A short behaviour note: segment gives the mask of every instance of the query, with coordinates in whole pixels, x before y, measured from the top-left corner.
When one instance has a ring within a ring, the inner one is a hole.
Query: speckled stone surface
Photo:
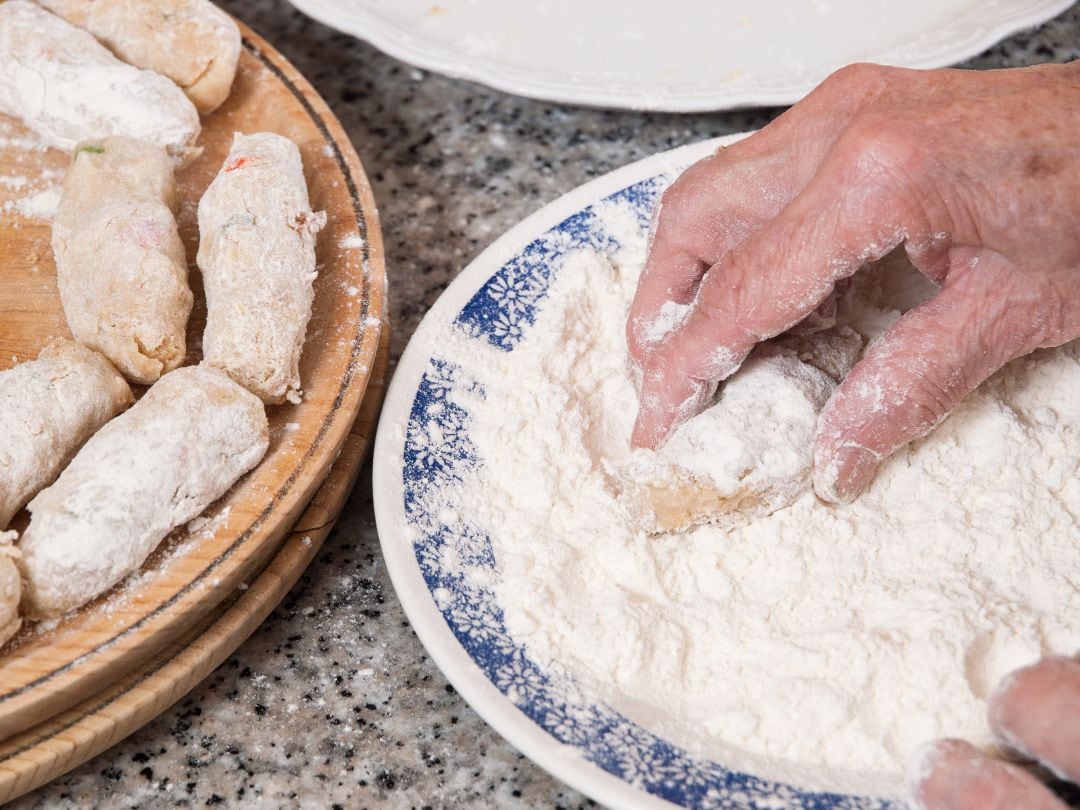
[[[463,703],[425,654],[396,601],[381,559],[373,517],[369,469],[361,478],[338,525],[310,570],[263,627],[191,695],[126,741],[13,806],[18,808],[79,806],[128,807],[235,805],[330,807],[580,807],[592,804],[520,756]],[[230,0],[223,4],[279,48],[314,84],[342,120],[370,174],[382,218],[394,324],[393,354],[398,356],[421,317],[453,277],[488,243],[523,217],[586,180],[660,150],[765,124],[778,110],[683,116],[577,109],[526,100],[414,70],[353,39],[304,18],[283,0]],[[1036,31],[1019,34],[972,61],[970,66],[985,68],[1070,60],[1080,56],[1080,7]]]

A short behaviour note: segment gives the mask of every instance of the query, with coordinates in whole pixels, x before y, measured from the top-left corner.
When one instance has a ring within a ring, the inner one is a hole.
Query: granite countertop
[[[462,701],[424,652],[396,600],[381,558],[373,515],[369,463],[320,555],[291,593],[252,638],[190,695],[125,741],[48,786],[14,803],[13,807],[214,805],[243,803],[313,807],[583,807],[593,803],[554,779],[509,746]],[[582,182],[657,151],[714,136],[759,127],[778,113],[778,109],[686,116],[579,109],[526,100],[414,69],[300,15],[284,0],[224,0],[223,5],[274,44],[312,81],[341,119],[369,173],[383,222],[394,334],[393,356],[398,357],[421,317],[455,275],[492,240],[522,218]],[[1018,34],[967,64],[983,69],[1080,58],[1080,6],[1037,31]]]

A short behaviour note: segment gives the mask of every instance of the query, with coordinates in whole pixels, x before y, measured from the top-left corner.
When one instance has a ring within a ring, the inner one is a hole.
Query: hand
[[[644,370],[639,413],[632,438],[635,446],[655,447],[708,403],[717,384],[736,370],[756,343],[790,329],[826,300],[835,284],[902,243],[916,268],[942,286],[936,297],[902,317],[858,364],[824,410],[816,439],[814,484],[820,498],[836,502],[851,500],[867,485],[884,459],[904,444],[932,430],[962,398],[1010,359],[1080,336],[1080,67],[1080,63],[998,71],[916,71],[857,64],[837,73],[765,129],[690,167],[664,194],[650,251],[626,327],[631,355]],[[668,301],[694,305],[682,326],[654,343],[658,314]]]
[[[1063,779],[1080,782],[1080,661],[1053,657],[1018,672],[1006,679],[990,702],[991,725],[1001,742],[1026,758],[1039,762]],[[913,792],[917,806],[925,810],[1067,810],[1066,806],[1032,775],[1017,766],[985,757],[969,744],[955,739],[935,743],[924,751],[913,771]]]

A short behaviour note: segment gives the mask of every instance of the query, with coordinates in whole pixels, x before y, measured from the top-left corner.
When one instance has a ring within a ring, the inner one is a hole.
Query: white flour
[[[790,346],[767,345],[755,350],[702,413],[678,427],[658,451],[636,450],[624,462],[609,463],[607,469],[622,484],[622,499],[631,514],[649,531],[683,530],[706,522],[730,529],[789,505],[809,488],[812,466],[812,448],[819,414],[864,347],[862,337],[846,326],[805,337],[788,338]]]
[[[55,214],[59,203],[60,195],[60,189],[57,185],[22,197],[10,203],[10,209],[14,210],[24,217],[31,219],[38,219],[51,220]],[[5,203],[0,210],[9,210],[9,203]]]
[[[475,475],[442,495],[448,525],[467,518],[491,534],[500,575],[493,586],[510,631],[543,666],[570,673],[628,716],[701,754],[768,776],[793,780],[808,787],[899,793],[905,760],[919,744],[945,734],[986,741],[985,700],[1001,676],[1050,652],[1071,653],[1080,648],[1080,427],[1080,344],[1017,360],[975,393],[931,436],[898,453],[856,505],[829,509],[806,492],[791,506],[729,533],[710,526],[650,537],[637,526],[618,497],[619,485],[605,469],[626,459],[637,394],[622,331],[644,250],[644,236],[626,232],[614,264],[595,254],[576,254],[559,274],[537,321],[512,354],[458,334],[442,335],[448,356],[465,363],[464,380],[450,394],[472,414],[471,437],[483,462]],[[908,307],[927,291],[910,270],[865,271],[841,305],[840,319],[870,338],[899,316],[881,302]]]

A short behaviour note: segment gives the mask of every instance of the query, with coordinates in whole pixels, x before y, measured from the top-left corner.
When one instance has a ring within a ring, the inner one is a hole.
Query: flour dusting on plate
[[[692,752],[736,768],[810,788],[898,795],[905,761],[919,744],[944,734],[988,741],[984,701],[1002,676],[1049,653],[1073,653],[1080,645],[1080,547],[1075,543],[1080,522],[1080,343],[1038,353],[1011,364],[967,399],[943,425],[890,460],[871,489],[852,507],[826,507],[807,491],[789,507],[727,532],[711,526],[651,537],[634,522],[611,470],[626,458],[636,405],[635,374],[624,345],[625,318],[644,256],[645,230],[633,213],[610,203],[597,207],[612,249],[573,251],[556,267],[549,288],[526,276],[490,287],[515,341],[511,352],[480,339],[457,321],[425,336],[457,370],[440,381],[446,397],[412,418],[422,427],[414,440],[432,453],[466,434],[477,459],[427,495],[423,510],[444,538],[439,566],[494,594],[509,633],[554,680],[580,684],[624,715]],[[839,320],[871,340],[931,290],[913,270],[895,265],[862,271],[841,304]],[[536,308],[535,323],[505,316],[516,308]],[[483,553],[494,557],[491,567],[470,564]]]

